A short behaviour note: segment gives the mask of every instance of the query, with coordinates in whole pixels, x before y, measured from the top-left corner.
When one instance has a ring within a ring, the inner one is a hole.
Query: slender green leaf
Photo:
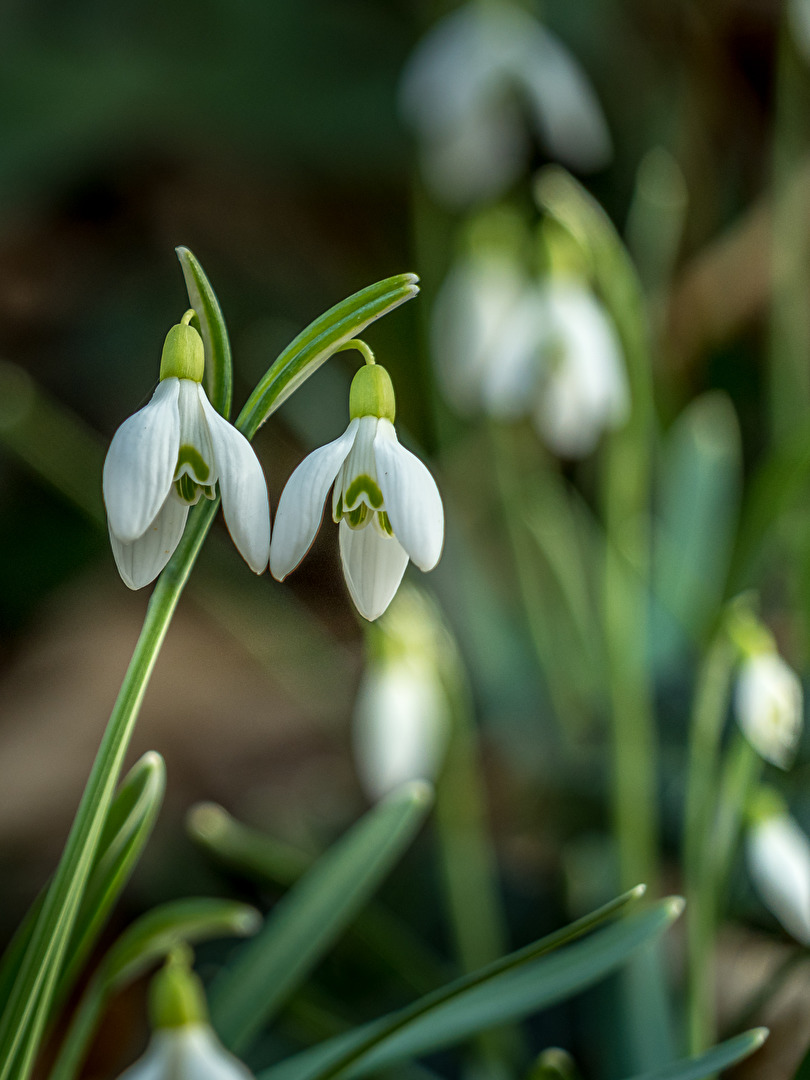
[[[85,990],[50,1074],[50,1080],[71,1080],[77,1074],[110,997],[144,973],[151,965],[160,960],[181,942],[192,943],[213,938],[234,935],[243,936],[255,933],[261,923],[261,918],[255,909],[241,903],[213,899],[197,898],[167,903],[151,910],[131,925],[109,950]]]
[[[188,816],[187,824],[191,836],[214,857],[252,880],[277,886],[289,887],[313,865],[315,857],[236,820],[221,807],[212,803],[202,803],[193,808]],[[447,966],[407,923],[382,904],[372,899],[360,914],[351,931],[367,950],[372,951],[416,993],[424,994],[445,982],[449,976]]]
[[[431,804],[432,794],[427,784],[416,782],[403,786],[364,816],[280,901],[261,935],[247,946],[213,982],[210,989],[212,1020],[226,1045],[240,1049],[282,1005],[362,909],[415,834]]]
[[[232,396],[232,361],[230,343],[224,318],[217,298],[199,262],[188,248],[181,246],[175,249],[182,268],[191,307],[195,310],[205,350],[205,364],[204,385],[209,399],[216,409],[227,419],[230,415]]]
[[[166,780],[165,765],[161,756],[155,752],[148,752],[136,764],[125,779],[108,814],[98,852],[82,902],[66,957],[65,965],[55,992],[55,1003],[62,1001],[80,972],[114,904],[135,867],[151,833],[164,796]]]
[[[727,1041],[700,1055],[633,1077],[632,1080],[704,1080],[741,1061],[749,1056],[762,1046],[768,1036],[768,1029],[760,1027],[752,1030]]]
[[[716,392],[703,395],[691,403],[673,425],[665,446],[660,473],[659,519],[653,586],[656,597],[663,607],[662,622],[657,644],[664,657],[684,641],[699,640],[712,620],[723,598],[738,515],[742,464],[739,425],[732,405],[724,394]]]
[[[133,767],[122,783],[108,814],[98,852],[79,911],[63,969],[54,996],[54,1002],[63,1000],[80,970],[112,907],[134,868],[153,827],[165,791],[165,768],[162,757],[154,752],[148,752]],[[0,967],[0,1000],[7,999],[44,899],[44,892],[32,908],[6,952]]]
[[[237,427],[250,439],[265,420],[326,360],[373,321],[415,296],[418,292],[418,277],[413,274],[402,274],[384,280],[358,292],[332,308],[302,331],[279,356],[249,398],[237,422]]]
[[[259,1080],[326,1080],[335,1077],[360,1077],[405,1059],[425,1054],[464,1040],[478,1032],[520,1018],[583,990],[623,964],[636,950],[662,933],[680,913],[684,902],[672,897],[634,918],[624,919],[582,941],[570,943],[641,895],[637,889],[583,919],[425,997],[406,1008],[308,1050],[262,1073]]]

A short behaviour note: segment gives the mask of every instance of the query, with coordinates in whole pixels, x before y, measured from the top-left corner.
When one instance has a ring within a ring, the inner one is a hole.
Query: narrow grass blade
[[[159,961],[181,942],[192,943],[213,938],[235,935],[242,936],[254,934],[262,922],[259,913],[249,906],[240,903],[211,899],[188,899],[165,904],[153,909],[132,924],[110,949],[86,988],[50,1074],[48,1080],[72,1080],[80,1068],[109,998],[142,974],[153,964]]]
[[[659,936],[679,915],[684,904],[678,897],[665,900],[641,915],[621,921],[581,941],[572,942],[637,898],[641,891],[634,890],[583,919],[425,997],[406,1008],[304,1052],[262,1073],[258,1080],[330,1080],[334,1077],[360,1077],[403,1060],[422,1055],[464,1040],[482,1030],[519,1019],[581,991],[623,964],[637,949]]]
[[[362,332],[369,324],[418,294],[418,277],[413,274],[403,274],[386,279],[362,290],[330,309],[303,330],[278,357],[251,395],[237,421],[237,426],[249,440],[270,415],[324,362],[344,344]]]
[[[242,1048],[299,985],[358,914],[410,842],[433,801],[429,786],[416,781],[399,789],[363,817],[280,901],[260,936],[242,950],[233,963],[210,985],[211,1018],[226,1046]]]
[[[702,1054],[632,1078],[632,1080],[704,1080],[715,1075],[748,1057],[762,1046],[768,1036],[768,1029],[760,1027],[729,1040]]]
[[[231,349],[225,321],[217,298],[198,260],[188,248],[181,246],[175,249],[182,268],[191,307],[195,310],[205,350],[205,363],[204,386],[209,399],[214,406],[227,420],[230,415],[233,383]]]
[[[108,916],[110,910],[133,870],[153,827],[165,791],[165,768],[162,757],[150,751],[136,763],[122,783],[108,814],[96,858],[66,954],[65,964],[54,994],[54,1006],[63,1000],[73,983]],[[44,893],[32,909],[4,955],[0,971],[0,1001],[7,999],[44,898]]]

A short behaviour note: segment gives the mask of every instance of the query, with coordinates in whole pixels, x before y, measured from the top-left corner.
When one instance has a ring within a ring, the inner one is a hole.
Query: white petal
[[[192,465],[184,463],[180,470],[180,475],[187,472],[197,483],[213,486],[217,479],[217,472],[214,448],[206,413],[202,404],[202,399],[208,402],[201,384],[189,379],[180,379],[178,409],[180,420],[180,451],[186,445],[197,451],[209,471],[199,476]]]
[[[790,934],[805,945],[810,944],[810,841],[795,821],[787,815],[780,815],[755,825],[748,834],[746,845],[747,860],[752,879],[763,902]]]
[[[763,758],[784,769],[789,768],[793,761],[803,725],[803,696],[801,684],[796,674],[778,654],[762,653],[749,658],[741,667],[735,690],[735,710],[738,721],[745,735],[754,748]]]
[[[103,471],[103,491],[110,529],[120,541],[129,542],[141,535],[157,515],[171,488],[179,447],[178,378],[167,378],[160,382],[149,404],[124,422],[115,433],[106,458]]]
[[[371,524],[359,530],[351,529],[343,518],[339,527],[340,550],[345,579],[351,596],[360,614],[371,622],[386,610],[397,590],[408,562],[408,555],[394,537],[383,537]]]
[[[247,439],[215,410],[208,400],[203,387],[198,385],[199,399],[207,422],[214,453],[214,459],[219,482],[225,521],[237,549],[254,572],[261,573],[266,569],[270,542],[270,513],[266,483],[260,462]]]
[[[533,20],[526,20],[525,50],[516,71],[527,93],[539,132],[551,154],[570,167],[585,171],[601,168],[608,163],[612,155],[611,139],[599,101],[585,73],[575,58],[558,39]]]
[[[175,1028],[162,1028],[155,1031],[145,1054],[122,1075],[118,1080],[252,1080],[253,1075],[242,1062],[226,1051],[208,1024],[189,1024]]]
[[[414,780],[434,780],[440,767],[449,735],[450,723],[447,700],[437,674],[430,664],[410,655],[388,662],[378,662],[368,669],[360,686],[355,707],[353,733],[355,759],[364,789],[372,799],[377,800],[403,783]]]
[[[174,1080],[175,1075],[186,1080],[252,1080],[253,1075],[243,1063],[227,1051],[219,1041],[214,1032],[207,1024],[187,1025],[178,1029],[176,1037],[181,1045],[177,1060],[183,1064],[177,1074],[169,1074],[166,1080]]]
[[[328,490],[353,445],[359,425],[359,419],[354,419],[341,437],[319,448],[305,458],[290,476],[280,498],[270,550],[270,571],[277,580],[283,580],[301,561],[311,546],[319,527]]]
[[[182,536],[189,508],[171,493],[157,515],[141,536],[128,543],[123,542],[110,530],[110,540],[116,564],[124,583],[132,590],[140,589],[154,580],[170,559]]]
[[[424,571],[432,569],[440,558],[444,538],[444,515],[442,503],[436,483],[425,465],[398,443],[393,425],[388,420],[380,420],[374,444],[377,468],[377,477],[383,496],[386,510],[396,538],[417,566]]]

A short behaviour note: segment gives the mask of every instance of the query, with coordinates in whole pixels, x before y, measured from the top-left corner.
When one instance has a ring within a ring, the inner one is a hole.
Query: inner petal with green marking
[[[180,445],[175,472],[175,480],[179,480],[184,475],[188,475],[199,484],[204,484],[208,481],[210,474],[210,468],[197,448],[188,444]]]
[[[342,504],[345,511],[353,510],[363,501],[371,510],[380,510],[383,506],[383,497],[377,482],[365,472],[355,476],[342,494]]]

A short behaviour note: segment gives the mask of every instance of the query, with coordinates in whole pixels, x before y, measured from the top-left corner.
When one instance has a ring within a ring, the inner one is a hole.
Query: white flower
[[[801,734],[803,719],[803,696],[801,684],[796,674],[778,654],[770,652],[758,652],[745,659],[738,675],[735,692],[735,708],[737,719],[743,732],[753,747],[763,758],[784,769],[790,768]]]
[[[747,861],[752,880],[762,901],[792,936],[805,945],[810,945],[810,841],[795,820],[785,812],[757,822],[748,831],[746,843]]]
[[[352,733],[354,755],[362,787],[372,800],[378,800],[405,782],[417,780],[434,781],[443,761],[451,729],[451,704],[440,673],[449,667],[450,640],[432,603],[421,593],[412,587],[403,589],[378,624],[369,640],[370,657],[362,679],[355,704]]]
[[[470,3],[441,20],[416,48],[402,77],[401,100],[404,115],[420,136],[425,179],[438,198],[451,205],[462,206],[497,197],[518,177],[529,159],[529,124],[553,156],[573,168],[587,170],[602,167],[611,157],[611,142],[602,111],[586,75],[570,52],[526,11],[505,1],[494,5]]]
[[[556,455],[578,459],[592,452],[604,431],[620,426],[628,416],[630,404],[628,383],[620,344],[609,317],[593,293],[575,277],[551,276],[539,284],[521,276],[507,257],[485,255],[460,262],[443,285],[434,310],[433,349],[443,385],[450,399],[465,412],[475,402],[500,420],[530,414],[541,437]]]
[[[443,547],[444,521],[442,502],[435,482],[425,466],[399,443],[393,425],[393,393],[387,373],[377,364],[359,370],[352,384],[350,408],[351,420],[343,436],[313,452],[296,468],[281,495],[270,553],[270,569],[275,578],[282,581],[303,559],[318,531],[328,490],[334,481],[333,518],[339,525],[339,544],[345,579],[355,605],[364,617],[373,621],[384,612],[398,588],[409,558],[425,572],[437,564]]]
[[[265,570],[270,536],[270,522],[267,490],[261,466],[247,439],[212,407],[201,384],[203,364],[202,340],[192,327],[179,323],[168,334],[161,365],[161,379],[149,404],[125,421],[115,433],[104,464],[103,490],[113,554],[121,577],[130,589],[138,589],[150,583],[165,566],[182,537],[190,505],[194,505],[202,496],[213,499],[219,484],[226,524],[240,553],[257,574]]]
[[[120,1080],[253,1080],[253,1075],[247,1067],[222,1046],[211,1027],[205,1022],[156,1029],[145,1054],[121,1075]]]

